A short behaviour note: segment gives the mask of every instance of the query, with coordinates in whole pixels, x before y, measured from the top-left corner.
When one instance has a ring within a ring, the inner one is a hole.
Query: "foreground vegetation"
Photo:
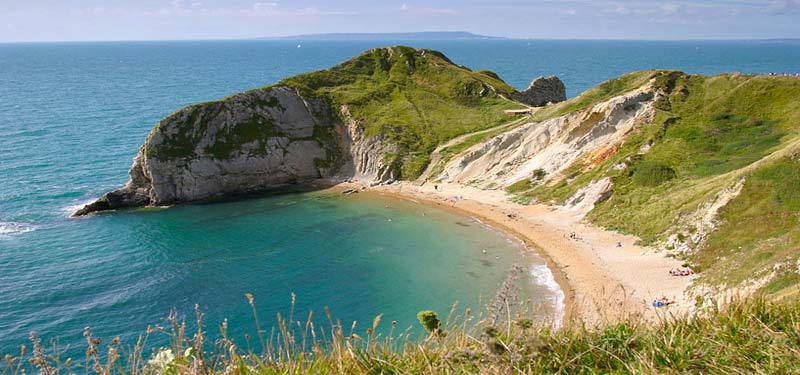
[[[431,333],[425,340],[409,340],[407,332],[396,334],[394,325],[382,321],[379,315],[367,329],[343,325],[327,316],[325,327],[314,323],[311,314],[305,322],[277,317],[277,330],[267,337],[261,329],[253,297],[247,295],[255,316],[256,332],[244,346],[237,346],[228,337],[225,322],[220,328],[219,339],[212,341],[198,312],[196,332],[189,334],[186,324],[171,315],[165,328],[149,329],[132,348],[114,339],[107,343],[86,331],[86,357],[80,360],[60,358],[35,335],[31,333],[31,350],[23,348],[18,355],[6,355],[0,364],[0,374],[42,373],[47,374],[95,373],[100,374],[432,374],[513,374],[677,373],[684,374],[789,374],[800,371],[800,303],[776,304],[760,299],[733,302],[720,309],[714,304],[705,307],[694,317],[665,317],[659,324],[645,323],[635,318],[589,327],[577,321],[567,321],[564,328],[556,330],[547,325],[537,324],[518,315],[492,326],[485,320],[472,325],[469,312],[459,317],[451,314],[445,322],[440,322],[433,312],[421,312],[419,319]],[[151,348],[146,345],[152,335],[167,335],[170,344],[169,348]],[[390,328],[386,337],[376,332],[388,324]]]

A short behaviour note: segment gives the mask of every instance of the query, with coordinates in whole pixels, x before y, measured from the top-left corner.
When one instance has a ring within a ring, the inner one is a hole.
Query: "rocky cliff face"
[[[103,210],[201,200],[229,194],[238,194],[321,178],[359,174],[377,179],[391,178],[377,155],[383,150],[377,137],[367,138],[352,129],[347,129],[332,113],[326,101],[319,98],[305,98],[296,89],[288,87],[273,87],[238,94],[221,101],[201,104],[184,108],[162,120],[152,131],[136,156],[130,171],[130,180],[123,188],[110,192],[75,213],[81,215]],[[359,160],[358,168],[341,168],[352,164],[351,160]],[[351,148],[356,154],[350,156]]]
[[[605,149],[622,141],[625,135],[636,126],[649,120],[653,114],[652,102],[656,94],[651,88],[646,87],[619,96],[586,109],[544,121],[529,123],[489,139],[472,147],[450,161],[436,180],[468,184],[484,188],[508,186],[525,178],[551,179],[558,176],[569,166],[584,157],[602,154]]]
[[[348,107],[344,105],[340,110],[341,115],[345,122],[344,145],[349,157],[338,175],[343,178],[354,178],[359,180],[379,182],[388,181],[397,179],[394,168],[387,159],[388,155],[397,153],[397,147],[388,143],[380,133],[371,137],[366,136],[364,128],[360,121],[352,117]]]
[[[566,91],[565,86],[561,80],[554,75],[549,77],[539,77],[532,81],[528,88],[524,91],[513,93],[511,98],[525,104],[536,107],[544,106],[550,103],[558,103],[566,100]]]

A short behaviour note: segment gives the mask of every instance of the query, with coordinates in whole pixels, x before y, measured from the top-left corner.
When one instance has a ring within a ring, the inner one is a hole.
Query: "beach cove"
[[[464,213],[512,234],[546,259],[566,297],[566,319],[576,319],[591,324],[617,320],[627,317],[641,317],[652,322],[668,316],[681,316],[693,310],[693,302],[684,293],[691,284],[693,277],[671,277],[668,271],[681,267],[682,262],[651,249],[638,246],[636,237],[605,230],[584,222],[581,213],[538,204],[523,206],[510,201],[505,192],[481,190],[456,184],[427,183],[422,186],[404,182],[370,188],[367,192],[406,199]],[[677,303],[667,309],[659,310],[652,307],[652,301],[665,296]],[[578,239],[569,239],[572,232],[577,233]]]

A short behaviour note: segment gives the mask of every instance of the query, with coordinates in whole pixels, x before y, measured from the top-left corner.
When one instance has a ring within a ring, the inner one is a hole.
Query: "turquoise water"
[[[512,263],[521,263],[542,277],[541,260],[524,252],[506,236],[472,220],[405,202],[388,202],[360,195],[349,197],[319,193],[273,196],[160,210],[125,212],[80,219],[68,219],[69,210],[125,182],[131,159],[154,122],[181,106],[268,84],[288,75],[331,66],[369,47],[395,42],[228,41],[224,42],[168,42],[17,44],[0,45],[0,354],[16,348],[32,329],[48,337],[58,336],[63,346],[78,343],[83,326],[90,325],[103,336],[136,334],[174,308],[186,314],[198,303],[212,326],[229,317],[236,335],[253,330],[243,293],[254,293],[266,322],[278,311],[287,312],[292,291],[298,295],[297,311],[331,309],[341,320],[367,322],[378,312],[407,326],[413,324],[415,311],[426,308],[445,312],[454,301],[477,308],[480,298],[493,295]],[[672,67],[692,73],[800,71],[800,43],[731,42],[431,41],[414,45],[442,50],[456,62],[477,69],[492,69],[520,89],[537,75],[559,74],[565,82],[570,96],[606,79],[631,70]],[[531,276],[527,294],[533,301],[546,302],[556,297],[544,280]]]

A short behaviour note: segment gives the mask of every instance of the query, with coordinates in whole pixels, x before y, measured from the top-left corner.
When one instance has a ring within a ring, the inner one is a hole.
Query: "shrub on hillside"
[[[434,311],[426,310],[424,311],[420,311],[417,315],[418,319],[422,325],[427,330],[431,333],[437,332],[440,328],[441,322],[438,318],[437,314]]]
[[[639,185],[646,186],[657,186],[676,177],[676,173],[668,164],[658,161],[651,161],[645,160],[637,164],[633,173],[633,182]]]

